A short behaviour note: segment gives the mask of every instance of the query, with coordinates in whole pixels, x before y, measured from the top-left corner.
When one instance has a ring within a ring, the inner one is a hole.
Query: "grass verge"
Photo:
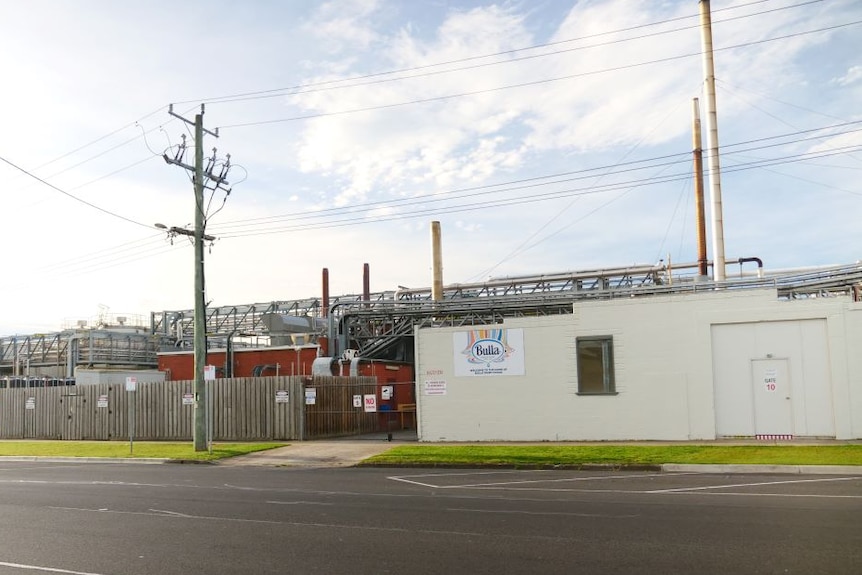
[[[537,466],[599,464],[747,464],[792,465],[862,465],[862,445],[750,446],[721,446],[699,445],[673,446],[581,446],[529,445],[509,446],[489,445],[439,446],[411,445],[397,447],[362,461],[368,465],[416,465],[463,466],[478,465]]]
[[[0,446],[0,456],[86,457],[119,458],[158,458],[178,460],[211,461],[284,446],[288,443],[214,443],[212,451],[195,452],[192,442],[135,442],[131,454],[129,442],[77,441],[1,441]]]

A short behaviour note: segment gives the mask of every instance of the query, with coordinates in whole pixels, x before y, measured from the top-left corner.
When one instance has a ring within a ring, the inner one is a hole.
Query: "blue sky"
[[[186,227],[194,221],[192,186],[184,171],[161,160],[162,152],[175,152],[187,127],[167,112],[168,103],[190,119],[205,103],[205,125],[221,136],[204,140],[206,156],[231,154],[231,195],[213,197],[206,231],[218,238],[206,256],[207,298],[214,305],[234,305],[319,296],[321,268],[329,268],[332,294],[361,292],[363,263],[371,267],[372,291],[431,285],[430,221],[443,224],[444,283],[476,282],[487,278],[652,263],[662,258],[677,263],[697,261],[690,154],[692,98],[700,98],[705,117],[698,2],[621,0],[501,2],[346,0],[327,2],[138,2],[36,0],[0,3],[0,65],[4,71],[0,131],[4,264],[0,334],[52,331],[104,312],[128,316],[193,307],[193,248],[179,237],[172,243],[152,224]],[[770,270],[855,262],[860,259],[862,202],[862,112],[862,4],[855,0],[712,1],[726,258],[760,257]],[[10,163],[55,186],[35,181]]]

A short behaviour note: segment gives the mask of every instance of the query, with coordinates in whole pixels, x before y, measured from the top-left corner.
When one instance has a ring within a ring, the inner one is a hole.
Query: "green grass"
[[[395,447],[383,453],[364,460],[363,464],[466,466],[481,464],[517,466],[581,465],[586,464],[760,464],[783,465],[862,465],[862,445],[821,445],[787,446],[766,445],[724,446],[700,445],[653,446],[605,445],[599,446],[543,445],[502,446],[498,445],[478,446],[474,445],[454,446],[411,445]]]
[[[163,458],[177,460],[211,461],[289,445],[286,443],[214,443],[212,451],[195,452],[191,442],[134,442],[132,455],[129,442],[103,441],[0,441],[0,456],[88,457],[121,458]]]

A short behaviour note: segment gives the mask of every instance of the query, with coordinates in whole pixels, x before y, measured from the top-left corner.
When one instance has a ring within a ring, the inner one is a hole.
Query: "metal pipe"
[[[740,258],[737,260],[741,269],[743,263],[750,262],[756,262],[758,266],[757,275],[758,279],[763,277],[763,262],[760,258],[756,257],[746,257],[744,258]]]

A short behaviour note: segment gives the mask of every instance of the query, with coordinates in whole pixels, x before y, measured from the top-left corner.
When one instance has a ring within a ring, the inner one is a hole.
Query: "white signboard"
[[[35,408],[35,398],[33,397],[27,397],[25,401],[25,409],[30,410],[36,409]]]
[[[131,377],[126,377],[126,391],[136,391],[137,380],[136,377],[133,377],[129,376]]]
[[[454,371],[456,376],[524,376],[525,372],[523,329],[512,329],[490,328],[453,333]]]
[[[381,386],[381,400],[391,400],[393,395],[393,385]]]
[[[100,395],[97,400],[97,408],[107,408],[108,406],[108,396],[106,395]]]
[[[365,412],[377,412],[377,398],[375,394],[367,394],[363,396],[363,404]]]
[[[275,403],[289,403],[289,392],[286,390],[277,390],[275,393]]]
[[[312,405],[316,404],[316,388],[305,388],[305,405]]]
[[[182,396],[182,405],[193,405],[194,403],[194,395],[191,393],[184,393]]]
[[[357,408],[361,408],[363,404],[363,402],[362,395],[353,395],[353,407]]]
[[[447,387],[447,382],[444,380],[426,380],[424,383],[424,395],[446,395]]]
[[[216,380],[216,366],[212,365],[205,365],[204,370],[204,381]]]

